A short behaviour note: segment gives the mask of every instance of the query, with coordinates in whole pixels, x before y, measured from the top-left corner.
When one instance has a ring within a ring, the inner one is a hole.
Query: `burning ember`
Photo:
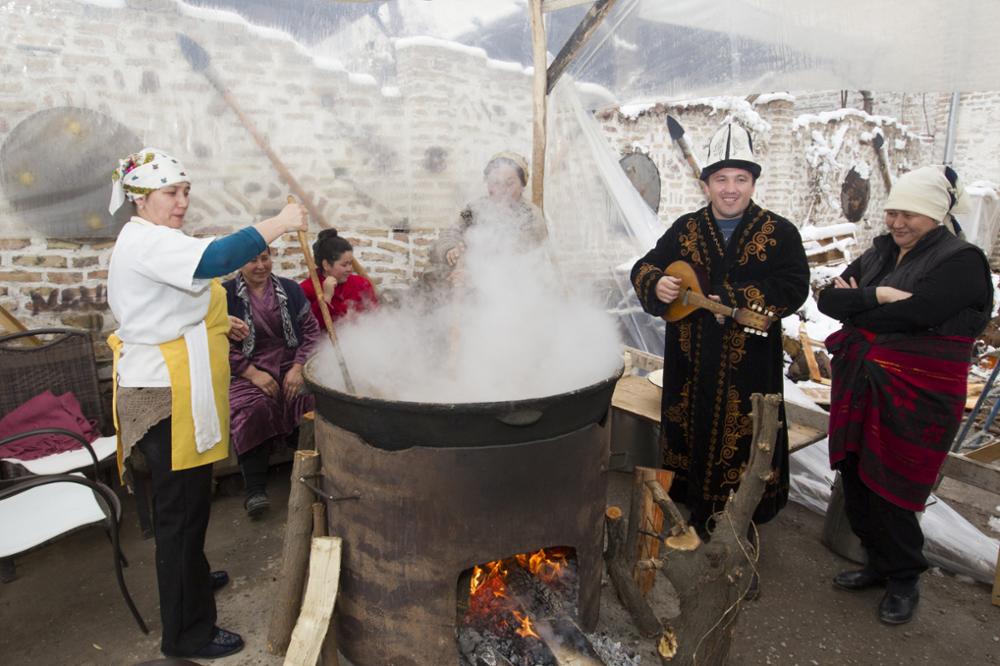
[[[569,649],[584,656],[589,651],[571,646],[581,640],[586,641],[573,619],[577,592],[576,566],[570,548],[551,548],[488,563],[474,568],[470,579],[468,606],[460,621],[459,646],[467,664],[486,663],[507,663],[527,666],[560,664],[560,655]]]

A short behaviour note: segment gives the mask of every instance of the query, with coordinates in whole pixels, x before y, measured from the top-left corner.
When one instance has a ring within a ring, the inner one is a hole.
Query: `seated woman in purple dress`
[[[304,412],[314,409],[314,397],[303,392],[303,365],[315,349],[321,331],[297,282],[272,275],[271,250],[265,250],[243,266],[236,277],[223,283],[227,293],[228,310],[233,326],[230,336],[230,363],[232,377],[230,387],[231,437],[245,481],[246,494],[244,506],[251,519],[259,518],[270,506],[265,489],[269,454],[273,446],[282,444],[295,429]]]

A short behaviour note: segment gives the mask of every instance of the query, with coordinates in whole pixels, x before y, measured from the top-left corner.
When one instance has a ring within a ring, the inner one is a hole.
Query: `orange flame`
[[[566,553],[555,550],[548,551],[542,549],[529,555],[525,554],[520,554],[515,557],[520,565],[545,582],[550,582],[556,579],[563,573],[563,569],[567,566]]]
[[[534,630],[530,617],[522,614],[515,610],[513,614],[517,620],[521,623],[519,628],[515,630],[517,636],[526,637],[541,638]]]
[[[482,585],[492,578],[497,577],[505,577],[507,573],[502,567],[502,561],[497,560],[488,563],[483,567],[477,566],[473,568],[473,574],[470,583],[470,596],[475,595]]]

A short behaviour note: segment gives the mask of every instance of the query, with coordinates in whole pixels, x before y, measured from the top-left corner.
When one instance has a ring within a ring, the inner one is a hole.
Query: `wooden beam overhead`
[[[550,93],[560,77],[575,58],[583,47],[589,40],[614,5],[617,0],[597,0],[584,17],[574,32],[567,41],[548,69],[546,93]]]

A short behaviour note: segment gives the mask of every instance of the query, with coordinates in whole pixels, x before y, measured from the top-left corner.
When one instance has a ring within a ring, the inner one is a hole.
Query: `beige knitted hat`
[[[941,165],[933,165],[919,168],[903,175],[894,183],[883,208],[887,210],[898,210],[921,214],[940,222],[948,222],[949,214],[967,212],[967,201],[956,172],[949,167]]]

